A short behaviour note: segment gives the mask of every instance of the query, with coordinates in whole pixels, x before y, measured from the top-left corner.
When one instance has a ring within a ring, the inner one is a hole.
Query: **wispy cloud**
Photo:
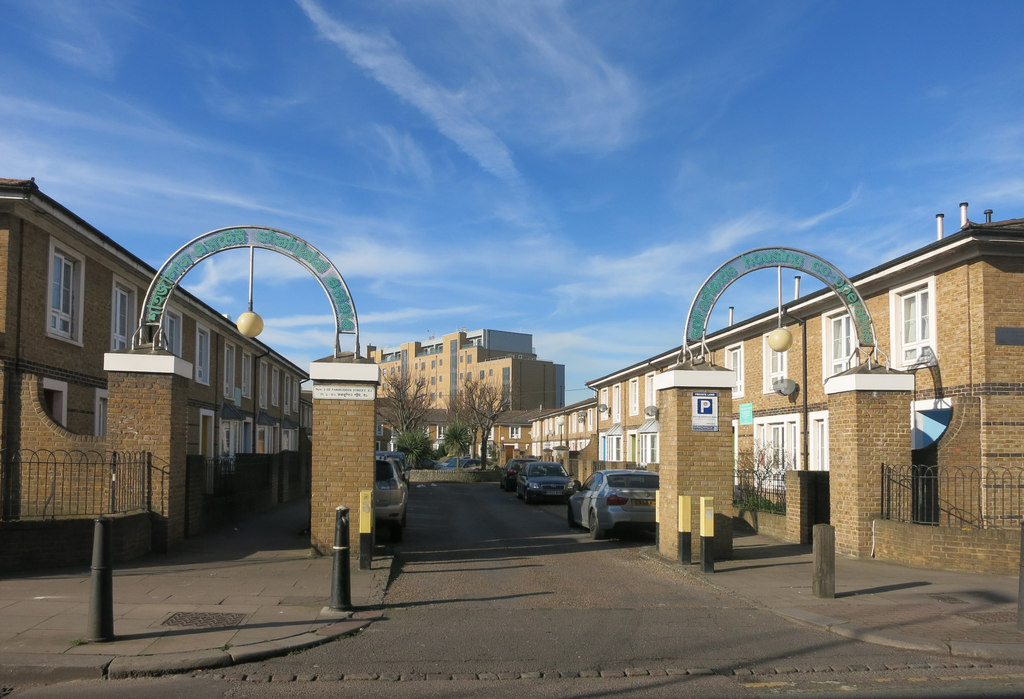
[[[518,184],[521,180],[509,149],[493,132],[477,120],[458,94],[449,92],[419,70],[403,55],[400,46],[386,33],[373,36],[359,33],[331,17],[318,5],[311,0],[296,0],[321,34],[347,53],[351,60],[369,72],[372,77],[399,97],[415,107],[432,120],[438,130],[453,142],[484,169],[509,183]]]

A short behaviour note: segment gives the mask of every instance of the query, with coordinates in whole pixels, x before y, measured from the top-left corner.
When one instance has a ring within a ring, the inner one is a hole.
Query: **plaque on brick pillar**
[[[655,376],[653,388],[657,391],[661,442],[659,516],[661,522],[679,522],[678,508],[679,496],[690,496],[690,502],[699,502],[700,497],[713,498],[719,503],[732,503],[734,463],[731,423],[732,417],[731,389],[735,382],[735,371],[705,363],[688,362]],[[732,556],[732,520],[724,511],[715,514],[715,555],[723,560]],[[679,554],[679,534],[677,528],[661,526],[659,530],[658,547],[660,554],[670,558],[677,558]],[[691,507],[689,531],[700,531],[700,513]],[[699,562],[699,550],[693,550],[692,543],[684,539],[683,546],[691,545],[690,561]]]
[[[192,375],[192,364],[166,351],[124,351],[104,354],[104,368],[108,373],[107,422],[107,437],[110,450],[120,452],[146,452],[150,454],[151,469],[148,475],[151,495],[152,545],[153,551],[166,551],[174,548],[184,540],[186,529],[187,476],[186,469],[187,443],[188,388]]]
[[[909,465],[911,452],[911,437],[910,406],[914,383],[914,375],[871,364],[863,364],[828,379],[825,385],[829,415],[830,518],[835,527],[836,551],[844,555],[867,556],[871,554],[872,520],[880,514],[881,500],[879,476],[881,464]]]
[[[332,552],[336,510],[340,505],[350,509],[352,531],[361,531],[361,518],[365,516],[360,507],[360,492],[372,491],[374,483],[376,408],[376,393],[380,378],[379,366],[367,359],[345,355],[311,363],[310,376],[313,381],[313,410],[311,508],[310,538],[312,547],[322,555]],[[362,553],[353,548],[353,557]]]

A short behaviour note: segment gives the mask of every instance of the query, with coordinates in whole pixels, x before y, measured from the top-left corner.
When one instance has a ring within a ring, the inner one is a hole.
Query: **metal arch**
[[[140,314],[138,328],[132,338],[132,349],[148,344],[166,349],[166,340],[162,329],[167,300],[184,276],[200,261],[225,250],[245,248],[258,248],[271,250],[292,258],[312,273],[327,295],[333,309],[336,327],[334,352],[336,357],[341,353],[340,335],[355,335],[354,354],[359,356],[358,321],[354,303],[344,278],[330,260],[316,248],[301,238],[277,229],[255,226],[243,226],[217,229],[193,239],[178,249],[157,272],[148,288]]]
[[[811,253],[796,249],[780,247],[767,247],[750,250],[729,260],[713,272],[705,281],[696,294],[687,315],[683,341],[680,353],[680,360],[684,351],[689,359],[694,358],[690,343],[699,343],[702,357],[709,352],[706,343],[706,330],[711,311],[726,288],[742,276],[757,270],[774,267],[784,267],[803,271],[820,280],[835,293],[846,308],[857,329],[859,348],[870,347],[869,356],[874,356],[879,350],[873,321],[863,299],[851,281],[833,265]]]

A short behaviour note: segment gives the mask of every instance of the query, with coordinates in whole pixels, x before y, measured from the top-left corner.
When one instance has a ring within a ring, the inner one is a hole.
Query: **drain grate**
[[[239,613],[180,612],[171,615],[162,625],[171,626],[201,628],[216,628],[238,626],[245,620],[246,615]]]

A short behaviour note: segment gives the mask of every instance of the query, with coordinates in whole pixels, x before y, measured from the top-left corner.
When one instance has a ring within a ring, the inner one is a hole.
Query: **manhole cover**
[[[940,602],[951,604],[967,604],[966,601],[950,595],[936,594],[928,595],[928,596]]]
[[[237,613],[180,612],[171,615],[162,625],[171,626],[188,627],[211,628],[238,626],[245,620],[246,614]]]
[[[981,623],[1008,623],[1017,621],[1017,611],[994,611],[992,612],[985,612],[963,613],[957,615]]]

